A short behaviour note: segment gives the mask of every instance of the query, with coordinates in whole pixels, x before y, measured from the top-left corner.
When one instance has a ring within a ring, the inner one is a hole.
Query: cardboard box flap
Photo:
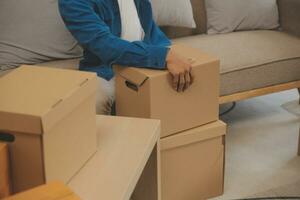
[[[115,72],[125,79],[129,82],[139,87],[149,78],[154,78],[160,76],[162,76],[169,73],[168,70],[161,70],[137,67],[119,66],[115,65],[114,68]],[[178,43],[173,46],[172,45],[172,49],[183,57],[184,57],[189,60],[190,60],[192,67],[199,66],[203,65],[203,64],[215,62],[220,62],[219,59],[212,55],[203,52],[198,49],[192,48]]]
[[[172,51],[173,49],[176,53],[177,51],[179,55],[184,57],[190,60],[191,61],[193,66],[198,66],[206,63],[217,62],[215,61],[220,62],[219,58],[218,58],[215,56],[204,52],[198,49],[187,46],[178,42],[179,43],[175,43],[172,47]]]
[[[179,133],[161,139],[161,148],[162,150],[166,150],[198,142],[216,137],[221,136],[226,134],[226,124],[221,121],[217,121],[212,123],[208,124],[195,128]]]
[[[50,68],[34,66],[27,66],[23,65],[0,79],[0,91],[1,95],[0,102],[0,119],[10,119],[9,123],[0,122],[0,130],[10,130],[24,132],[33,133],[40,134],[42,133],[42,119],[50,113],[56,110],[57,106],[62,103],[75,93],[82,90],[79,89],[88,86],[91,88],[88,92],[81,95],[90,95],[88,93],[94,92],[96,85],[96,75],[92,73]],[[74,102],[66,108],[70,111],[83,99],[74,100]],[[56,118],[61,119],[67,111],[67,109],[63,112],[56,112]]]
[[[10,132],[22,132],[36,134],[41,134],[42,132],[42,126],[41,117],[17,113],[12,113],[4,112],[0,111],[0,137],[1,135],[3,141],[9,142],[13,142],[9,138],[9,137],[14,137],[8,133]]]
[[[55,124],[61,120],[61,118],[65,116],[73,110],[81,103],[87,98],[91,96],[96,94],[97,82],[96,74],[95,76],[91,77],[91,79],[87,79],[75,88],[68,94],[67,94],[62,98],[51,108],[51,113],[50,111],[45,114],[42,118],[42,123],[43,131],[46,132],[50,130]],[[95,113],[96,115],[96,111],[95,109]]]

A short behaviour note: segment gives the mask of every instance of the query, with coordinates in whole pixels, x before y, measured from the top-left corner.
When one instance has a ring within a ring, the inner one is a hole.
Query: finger
[[[178,90],[176,91],[181,92],[184,90],[185,85],[185,81],[184,74],[180,74],[179,82],[178,86]]]
[[[173,81],[172,85],[173,89],[177,91],[179,82],[179,75],[173,75]]]
[[[190,78],[190,84],[191,86],[194,82],[194,77],[193,73],[190,72],[189,74]]]
[[[188,87],[189,88],[191,80],[190,75],[190,73],[188,72],[186,73],[185,74],[185,85],[184,89],[185,91]]]
[[[191,64],[195,63],[196,60],[192,58],[188,58],[188,62]]]

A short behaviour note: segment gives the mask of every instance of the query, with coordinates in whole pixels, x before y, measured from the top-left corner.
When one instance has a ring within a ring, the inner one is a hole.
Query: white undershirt
[[[130,42],[143,40],[145,34],[140,22],[140,21],[134,0],[118,0],[120,12],[121,20],[121,38]],[[96,106],[97,114],[110,114],[106,112],[109,110],[107,106],[112,104],[115,98],[115,90],[114,92],[115,84],[115,80],[114,78],[109,81],[107,81],[99,76],[98,81],[97,101]]]
[[[121,26],[122,30],[121,31],[121,38],[128,41],[132,42],[133,41],[138,41],[143,40],[144,36],[144,31],[141,25],[136,6],[134,0],[118,0],[119,7],[120,11],[121,21]]]

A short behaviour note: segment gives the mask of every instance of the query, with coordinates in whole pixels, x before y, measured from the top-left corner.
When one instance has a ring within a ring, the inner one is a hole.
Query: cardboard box
[[[179,93],[174,90],[171,85],[172,78],[168,71],[164,70],[156,70],[119,66],[115,66],[116,76],[116,107],[117,115],[123,116],[160,119],[162,123],[161,137],[163,137],[217,120],[218,119],[219,77],[219,60],[213,56],[207,54],[195,49],[179,45],[177,45],[172,48],[185,58],[190,58],[195,61],[192,65],[192,72],[194,76],[194,82],[189,89],[183,93]]]
[[[95,152],[97,147],[96,134],[95,98],[96,84],[96,75],[92,73],[32,66],[23,66],[10,73],[0,79],[0,135],[10,142],[9,147],[11,164],[12,184],[13,192],[19,192],[36,186],[52,180],[59,180],[66,182],[76,173]]]
[[[218,121],[202,126],[171,136],[161,139],[161,169],[162,191],[162,200],[203,200],[223,194],[224,172],[224,159],[226,126],[222,121]]]
[[[48,184],[40,186],[35,188],[15,195],[5,199],[3,200],[80,200],[80,198],[75,194],[66,186],[62,183],[60,182],[52,182]]]
[[[8,153],[8,149],[7,144],[3,143],[0,142],[0,199],[1,199],[10,195],[10,187],[9,170],[9,166]]]

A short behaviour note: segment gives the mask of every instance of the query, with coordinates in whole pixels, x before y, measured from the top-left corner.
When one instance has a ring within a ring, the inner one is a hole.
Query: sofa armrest
[[[280,16],[280,20],[281,26],[283,31],[296,35],[300,37],[300,1],[298,0],[278,0],[279,12]]]

